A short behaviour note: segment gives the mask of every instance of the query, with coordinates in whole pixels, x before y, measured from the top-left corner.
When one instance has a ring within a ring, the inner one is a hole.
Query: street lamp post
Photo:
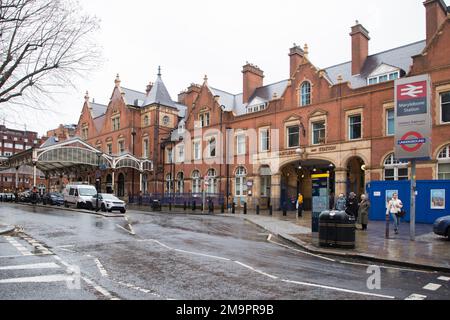
[[[100,211],[99,210],[99,198],[98,200],[99,192],[100,172],[100,161],[102,154],[101,152],[98,152],[96,153],[98,161],[97,162],[96,182],[96,192],[97,190],[96,199],[96,212]]]

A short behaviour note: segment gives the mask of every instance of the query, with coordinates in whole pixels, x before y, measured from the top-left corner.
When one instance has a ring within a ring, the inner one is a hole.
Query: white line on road
[[[434,271],[429,271],[412,269],[404,268],[393,267],[385,266],[370,264],[358,263],[343,261],[339,261],[340,263],[350,265],[362,266],[367,267],[372,266],[376,266],[383,269],[390,269],[402,271],[416,272],[419,273],[437,273]]]
[[[442,285],[431,283],[427,284],[424,288],[423,286],[423,289],[431,291],[435,291],[442,287]]]
[[[165,248],[169,250],[172,250],[178,252],[185,253],[193,255],[202,256],[225,261],[231,261],[230,259],[217,256],[193,252],[188,251],[179,249],[172,248],[164,244],[157,240],[151,239],[149,239],[145,241],[147,241],[154,242]]]
[[[330,258],[324,257],[320,255],[313,254],[309,252],[296,249],[286,245],[282,244],[276,242],[271,240],[272,236],[271,238],[272,235],[269,235],[268,242],[288,249],[296,252],[311,256],[322,259],[328,261],[332,262],[336,262],[336,260]]]
[[[117,224],[116,225],[117,227],[124,230],[128,233],[132,235],[135,235],[135,233],[129,230],[128,230],[125,228]]]
[[[424,300],[428,297],[423,295],[417,294],[413,294],[411,295],[404,300]]]
[[[273,279],[275,280],[279,278],[278,277],[271,275],[259,270],[247,265],[242,263],[238,261],[233,261],[236,263],[246,268],[263,275]]]
[[[107,272],[99,260],[100,259],[94,259],[95,264],[96,262],[97,268],[98,268],[100,272],[103,277],[108,277],[108,273]]]
[[[371,296],[388,299],[395,299],[395,297],[394,296],[390,296],[378,294],[371,293],[367,292],[357,291],[346,289],[328,286],[304,282],[300,282],[288,280],[282,280],[283,282],[305,286],[307,286],[319,288],[331,290],[343,292],[356,294],[360,295]]]
[[[82,278],[87,284],[91,286],[97,291],[107,298],[111,300],[119,300],[117,297],[113,297],[108,291],[100,286],[95,284],[93,281],[85,277],[82,277]]]
[[[22,283],[45,283],[56,282],[69,281],[73,279],[72,277],[63,274],[59,274],[57,275],[52,275],[42,276],[32,277],[16,278],[6,279],[0,280],[0,284]]]
[[[0,267],[0,270],[20,270],[39,269],[56,269],[61,267],[54,263],[39,263],[37,264],[29,264],[12,266],[8,266]]]
[[[438,278],[438,280],[443,281],[448,281],[446,282],[450,281],[450,277],[448,277],[442,276]]]

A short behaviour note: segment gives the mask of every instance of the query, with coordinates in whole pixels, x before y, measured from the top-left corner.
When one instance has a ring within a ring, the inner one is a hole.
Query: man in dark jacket
[[[355,193],[351,192],[347,200],[346,207],[346,213],[351,216],[353,216],[356,221],[358,218],[358,213],[359,207],[357,198]]]

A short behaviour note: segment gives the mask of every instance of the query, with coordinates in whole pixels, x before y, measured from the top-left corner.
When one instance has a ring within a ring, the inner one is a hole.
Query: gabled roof
[[[130,106],[134,106],[139,107],[143,106],[143,104],[146,98],[146,94],[145,93],[130,89],[121,87],[122,91],[124,94],[125,103]]]
[[[59,143],[59,139],[56,137],[52,136],[48,138],[40,147],[40,148],[44,148],[49,147],[53,145],[55,145]]]
[[[277,94],[277,97],[281,97],[288,85],[288,80],[284,80],[279,82],[257,88],[251,97],[248,104],[243,102],[243,95],[242,93],[235,95],[225,91],[218,89],[210,87],[209,88],[213,95],[219,96],[219,104],[226,106],[225,110],[228,112],[232,112],[239,116],[247,113],[246,109],[247,105],[251,105],[257,102],[260,103],[272,101],[275,93]]]
[[[161,105],[176,108],[175,102],[171,99],[170,95],[163,81],[162,82],[161,74],[158,74],[156,81],[153,86],[147,97],[145,97],[144,102],[142,106],[144,107],[150,105],[160,103]]]
[[[426,40],[421,41],[410,44],[389,50],[372,55],[367,58],[364,64],[360,75],[352,76],[352,61],[326,68],[325,70],[332,84],[337,84],[339,75],[342,76],[344,82],[350,82],[352,88],[358,88],[367,86],[367,77],[379,66],[384,63],[401,69],[407,73],[409,70],[413,62],[412,57],[421,53],[424,49],[426,45]]]
[[[106,113],[107,107],[106,105],[99,104],[92,102],[89,103],[89,104],[91,108],[92,118],[96,118]]]

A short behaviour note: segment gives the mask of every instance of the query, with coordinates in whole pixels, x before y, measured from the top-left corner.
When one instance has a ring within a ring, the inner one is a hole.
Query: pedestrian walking
[[[362,230],[367,232],[369,214],[370,206],[370,201],[368,200],[366,195],[362,195],[361,198],[361,202],[359,203],[358,218],[358,223],[362,225]]]
[[[302,194],[300,193],[299,192],[297,200],[296,207],[298,214],[299,217],[302,217],[303,209],[304,198]]]
[[[402,212],[403,205],[402,201],[398,198],[398,194],[394,193],[391,200],[389,201],[388,205],[388,209],[386,215],[391,215],[394,221],[394,228],[395,234],[399,234],[400,216]]]
[[[346,211],[346,205],[347,201],[344,194],[342,193],[341,193],[338,198],[335,205],[335,210],[340,211]]]
[[[351,192],[348,199],[347,198],[346,207],[346,213],[354,218],[355,222],[358,218],[358,212],[359,206],[357,198],[355,193],[353,192]]]

